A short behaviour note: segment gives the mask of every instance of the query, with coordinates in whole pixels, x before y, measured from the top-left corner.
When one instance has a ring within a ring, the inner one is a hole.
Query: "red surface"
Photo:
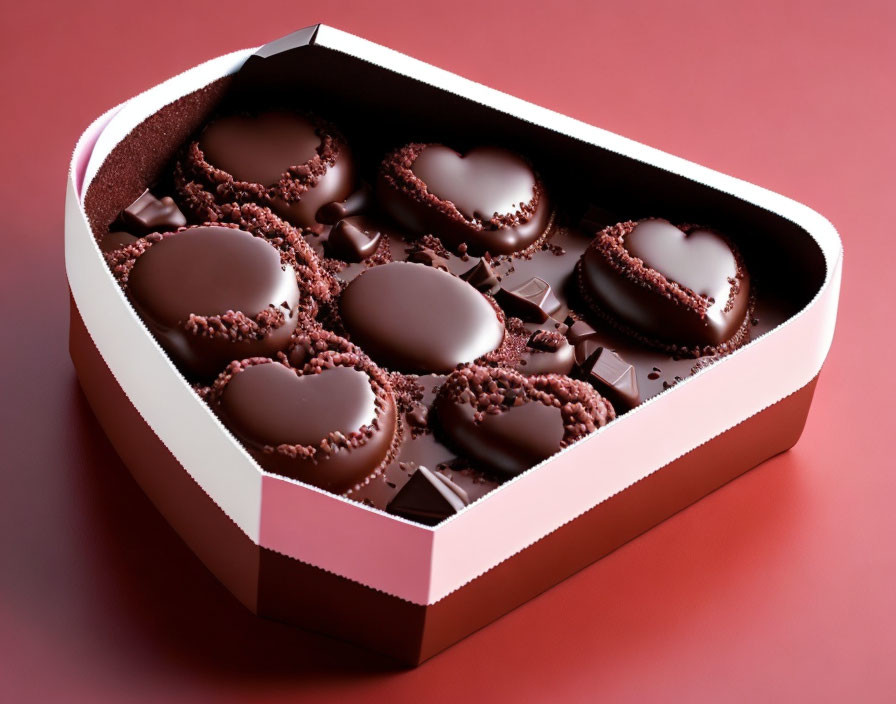
[[[412,2],[383,4],[331,0],[321,9],[280,1],[226,15],[221,3],[153,3],[152,9],[79,2],[80,13],[31,3],[2,6],[0,150],[2,355],[0,380],[0,701],[290,701],[334,698],[450,701],[488,690],[496,700],[887,701],[896,689],[896,547],[896,479],[890,441],[896,373],[870,350],[896,343],[893,327],[868,330],[893,318],[892,268],[896,245],[884,207],[892,203],[896,141],[892,137],[894,48],[890,37],[896,16],[893,3],[777,3],[721,10],[713,3],[617,3],[584,11],[574,2],[522,3],[453,2],[436,9]],[[98,428],[76,384],[66,349],[67,298],[62,259],[62,193],[69,154],[82,128],[104,109],[206,58],[266,40],[315,21],[328,22],[503,90],[785,193],[822,211],[841,230],[847,252],[839,330],[802,440],[790,453],[776,458],[416,670],[404,672],[347,645],[249,616],[197,562],[137,489]]]

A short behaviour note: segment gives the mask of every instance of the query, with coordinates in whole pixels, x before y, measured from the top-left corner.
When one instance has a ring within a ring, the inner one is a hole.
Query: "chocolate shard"
[[[507,314],[518,317],[529,322],[543,323],[547,321],[551,314],[560,308],[561,304],[554,294],[550,285],[541,278],[533,277],[517,288],[510,290],[502,287],[496,294],[495,298]]]
[[[564,343],[564,336],[558,332],[554,332],[545,330],[535,330],[532,334],[527,342],[527,347],[537,350],[552,353],[556,353]]]
[[[482,293],[492,294],[496,292],[500,286],[498,278],[491,266],[485,258],[481,258],[475,266],[466,272],[460,275],[460,277]]]
[[[588,359],[587,380],[606,398],[613,404],[618,413],[636,407],[640,402],[640,397],[635,368],[615,352],[606,348],[602,348]]]
[[[587,339],[592,339],[598,337],[598,333],[593,327],[583,320],[575,320],[568,317],[566,323],[568,327],[566,332],[567,338],[571,344],[575,345]]]
[[[370,187],[365,184],[342,202],[332,202],[324,205],[316,212],[316,220],[323,224],[334,225],[344,218],[360,214],[369,209],[372,204],[372,193]]]
[[[186,218],[175,203],[172,198],[167,196],[159,200],[147,189],[121,213],[120,219],[125,228],[141,235],[162,231],[167,232],[173,231],[186,225]]]
[[[463,508],[471,502],[466,492],[445,475],[431,471],[421,465],[387,506],[387,512],[404,518],[428,525],[435,525]]]
[[[411,252],[407,261],[430,266],[436,269],[440,269],[444,271],[448,271],[448,260],[438,254],[434,249],[427,247],[421,247]]]
[[[584,369],[588,368],[591,360],[597,352],[603,349],[602,345],[597,339],[591,338],[585,338],[574,344],[575,354],[575,362],[577,366]]]
[[[379,231],[368,232],[344,220],[340,220],[332,229],[326,243],[328,255],[349,262],[355,263],[363,261],[373,255],[377,251],[382,235]]]

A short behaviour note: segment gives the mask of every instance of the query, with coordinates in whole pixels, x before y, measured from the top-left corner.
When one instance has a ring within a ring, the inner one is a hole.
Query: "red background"
[[[127,7],[89,0],[70,6],[4,2],[2,9],[0,145],[2,360],[0,367],[0,699],[7,701],[144,701],[344,699],[453,701],[488,692],[495,700],[883,701],[896,691],[896,552],[894,548],[896,467],[891,455],[894,330],[892,268],[896,247],[892,222],[896,144],[893,135],[896,6],[891,2],[777,2],[721,9],[713,2],[621,3],[529,2],[373,3],[330,0],[321,7],[294,2],[157,2]],[[401,671],[350,646],[251,616],[197,562],[131,481],[85,405],[66,353],[67,298],[62,256],[63,190],[68,157],[81,130],[103,110],[207,58],[265,41],[316,21],[326,22],[513,94],[792,196],[823,212],[840,229],[846,248],[845,278],[837,334],[803,438],[791,452],[776,458],[414,671]]]

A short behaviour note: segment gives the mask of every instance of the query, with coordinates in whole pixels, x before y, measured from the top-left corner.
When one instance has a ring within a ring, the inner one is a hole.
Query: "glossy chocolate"
[[[641,399],[634,367],[615,352],[600,346],[583,364],[586,373],[585,378],[606,398],[612,403],[617,414],[633,408],[639,404]]]
[[[147,189],[121,213],[120,220],[124,228],[137,235],[144,235],[154,232],[170,232],[186,225],[188,221],[171,197],[166,196],[161,199],[157,198]]]
[[[309,227],[318,225],[317,214],[323,206],[346,201],[356,189],[357,171],[351,152],[341,139],[326,132],[326,126],[297,113],[281,111],[270,111],[255,115],[230,115],[214,120],[199,136],[198,144],[202,157],[207,164],[228,174],[239,184],[247,185],[247,194],[253,193],[252,185],[257,184],[255,199],[264,202],[282,217],[299,227]],[[251,196],[242,196],[241,200],[252,200]],[[236,186],[237,195],[241,195],[241,189]]]
[[[441,144],[411,144],[390,155],[383,164],[377,188],[381,205],[402,225],[419,234],[433,233],[452,249],[466,247],[471,254],[509,254],[527,249],[546,234],[553,216],[548,199],[537,177],[527,162],[518,155],[500,148],[485,146],[472,149],[462,155]]]
[[[504,327],[495,310],[487,299],[466,283],[450,274],[425,265],[403,262],[393,262],[367,270],[351,282],[344,292],[340,302],[341,318],[352,341],[357,344],[379,364],[393,371],[428,373],[449,371],[459,364],[470,362],[498,347],[503,339]]]
[[[554,294],[550,284],[538,277],[534,277],[515,288],[508,288],[502,287],[495,295],[496,300],[508,315],[518,317],[528,322],[543,323],[561,307],[561,303]]]
[[[480,422],[474,421],[474,409],[466,404],[441,401],[437,407],[440,426],[449,442],[472,461],[475,466],[504,478],[515,476],[549,457],[559,450],[564,436],[563,418],[559,408],[532,401],[520,406],[507,409],[498,414],[488,415]]]
[[[745,341],[751,301],[749,277],[728,241],[716,232],[701,228],[689,228],[685,231],[663,220],[647,220],[639,223],[623,223],[603,231],[583,255],[580,273],[581,289],[596,311],[641,336],[645,343],[670,346],[691,357],[731,349]]]
[[[337,492],[345,491],[365,479],[386,459],[395,437],[396,422],[394,405],[390,401],[381,413],[368,374],[352,367],[335,366],[316,373],[303,374],[280,363],[253,364],[234,374],[220,394],[219,412],[226,425],[247,447],[264,469]],[[354,445],[346,440],[368,428],[370,436],[357,438]],[[336,448],[329,453],[325,447]],[[292,446],[302,446],[297,452]]]
[[[535,176],[528,164],[520,157],[508,151],[491,147],[479,147],[462,155],[445,146],[436,144],[424,149],[411,166],[413,173],[426,184],[428,191],[442,201],[449,201],[469,220],[489,221],[496,215],[512,214],[534,198],[536,183]]]
[[[312,123],[301,115],[284,112],[269,112],[257,116],[233,115],[220,118],[209,125],[200,135],[199,144],[207,161],[211,164],[233,176],[236,180],[269,186],[277,184],[291,166],[298,166],[310,161],[317,153],[321,140]]]
[[[420,466],[402,488],[389,503],[387,509],[391,513],[427,525],[435,525],[464,508],[470,501],[469,494],[442,473],[430,471],[426,466]]]
[[[99,244],[100,250],[104,253],[112,252],[123,247],[136,243],[139,239],[130,233],[118,231],[113,231],[105,235]]]
[[[375,253],[382,238],[382,233],[371,225],[370,221],[362,216],[355,216],[340,220],[332,229],[326,242],[326,251],[329,257],[337,258],[350,263],[357,263],[369,258]]]
[[[178,365],[190,376],[207,378],[219,373],[232,359],[270,355],[285,347],[298,321],[300,296],[294,270],[283,266],[277,250],[264,240],[236,229],[220,227],[195,227],[166,237],[155,243],[136,259],[128,279],[127,293],[147,326]],[[252,320],[262,313],[276,315],[281,312],[283,322],[270,329],[240,334],[238,321],[228,324],[233,312]],[[196,320],[195,316],[222,319],[209,321]]]

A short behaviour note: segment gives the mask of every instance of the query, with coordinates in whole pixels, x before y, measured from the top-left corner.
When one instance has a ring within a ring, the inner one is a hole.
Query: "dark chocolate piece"
[[[749,278],[738,251],[725,237],[712,230],[690,226],[677,227],[666,221],[657,219],[617,224],[600,232],[582,257],[579,276],[582,293],[596,313],[643,342],[678,356],[697,356],[734,350],[749,338],[749,321],[753,304]]]
[[[551,314],[560,308],[561,304],[554,294],[550,285],[541,278],[533,277],[515,289],[509,290],[503,287],[496,293],[495,298],[508,315],[517,317],[530,322],[542,323],[548,320]]]
[[[318,211],[316,217],[317,221],[324,224],[333,225],[343,219],[361,214],[370,209],[373,203],[372,189],[365,184],[342,202],[333,202],[323,205]]]
[[[382,237],[382,232],[370,229],[363,229],[357,225],[365,224],[360,222],[356,223],[349,219],[339,221],[332,229],[326,242],[327,255],[353,263],[362,261],[370,257],[376,252]]]
[[[158,199],[147,189],[121,213],[120,219],[125,228],[134,233],[144,235],[154,232],[172,232],[186,225],[187,221],[185,217],[171,197],[165,197]]]
[[[340,301],[341,318],[352,340],[376,361],[391,370],[422,373],[451,371],[459,364],[470,362],[501,345],[504,333],[503,322],[489,300],[451,274],[423,265],[405,262],[393,262],[366,270],[347,286]]]
[[[489,263],[485,258],[481,258],[475,266],[466,272],[460,275],[460,277],[482,293],[493,294],[500,288],[500,281]]]
[[[434,249],[425,246],[414,249],[408,257],[407,261],[421,264],[445,271],[449,271],[448,260],[437,253]]]
[[[427,525],[435,525],[464,508],[470,501],[466,492],[449,478],[441,473],[431,471],[424,466],[419,466],[409,480],[388,504],[387,511],[395,515]]]
[[[99,245],[102,252],[107,253],[112,252],[126,246],[136,243],[139,238],[129,233],[118,231],[114,231],[105,235]]]
[[[258,359],[232,363],[214,384],[212,403],[227,426],[266,470],[336,492],[343,492],[361,483],[389,458],[396,436],[397,421],[394,400],[380,373],[380,383],[365,368],[364,359],[358,354],[335,357],[327,353],[320,357],[321,364],[306,364],[303,370],[297,370],[280,363]]]
[[[598,333],[594,328],[586,322],[582,320],[575,320],[568,317],[566,334],[568,339],[571,344],[575,345],[584,340],[598,338]]]
[[[582,339],[574,345],[575,353],[575,364],[581,368],[586,367],[589,361],[595,353],[602,349],[602,344],[598,339],[591,337],[587,337]]]
[[[473,466],[505,478],[517,475],[603,425],[615,416],[612,406],[585,383],[561,375],[527,376],[508,369],[470,366],[456,370],[441,387],[434,406],[440,431],[449,443],[472,461]]]
[[[636,407],[640,402],[640,397],[635,368],[613,351],[606,348],[600,348],[598,352],[588,358],[587,380],[593,384],[603,396],[611,401],[618,413]]]
[[[133,261],[126,277],[126,292],[147,326],[178,365],[191,376],[206,378],[216,375],[233,359],[271,355],[285,348],[300,317],[300,292],[293,266],[284,264],[286,258],[265,240],[234,228],[222,227],[193,227],[166,236],[154,235],[140,241],[146,248]]]
[[[401,224],[418,234],[433,233],[452,249],[461,249],[475,255],[486,253],[507,254],[528,249],[546,236],[553,216],[541,183],[529,164],[517,154],[495,147],[477,147],[462,155],[441,144],[409,144],[391,154],[383,162],[377,187],[380,204]]]

